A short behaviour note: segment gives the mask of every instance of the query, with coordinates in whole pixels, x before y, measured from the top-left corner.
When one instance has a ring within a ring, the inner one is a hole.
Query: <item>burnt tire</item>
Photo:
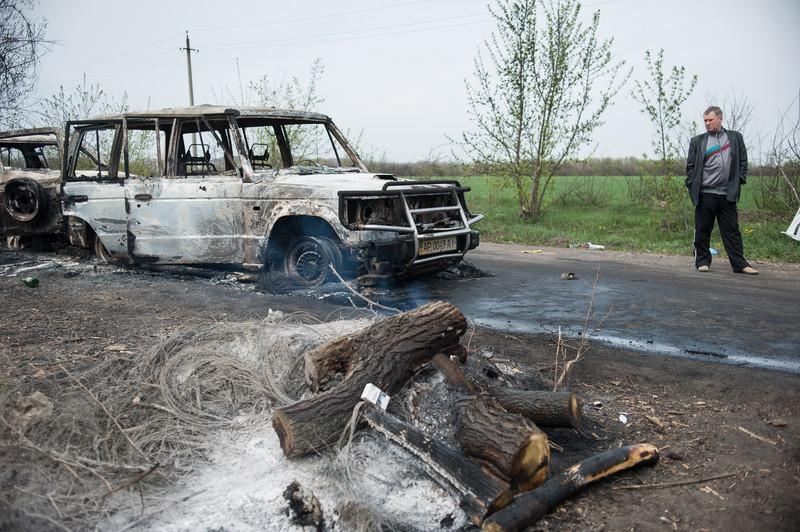
[[[305,236],[292,241],[287,248],[283,259],[284,272],[289,279],[298,286],[313,287],[321,285],[332,277],[330,266],[339,270],[342,262],[340,250],[329,237]]]
[[[8,181],[6,185],[3,200],[4,206],[9,216],[18,222],[23,223],[33,223],[42,217],[46,213],[48,205],[48,197],[46,192],[42,186],[33,179],[25,178],[16,178]]]

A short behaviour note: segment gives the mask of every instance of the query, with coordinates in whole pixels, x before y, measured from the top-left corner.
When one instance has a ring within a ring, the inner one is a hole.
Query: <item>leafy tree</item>
[[[685,66],[674,66],[666,73],[663,58],[665,52],[662,48],[654,58],[649,49],[644,56],[648,75],[648,79],[636,80],[632,96],[642,107],[641,111],[650,121],[654,128],[651,144],[659,162],[659,176],[653,178],[652,187],[647,187],[661,217],[662,229],[671,230],[677,221],[685,228],[689,227],[682,204],[687,200],[682,180],[676,180],[673,174],[673,161],[684,157],[688,142],[684,131],[682,106],[693,92],[697,82],[697,75],[693,75],[687,80]]]
[[[681,141],[680,130],[683,119],[682,106],[693,92],[697,82],[697,75],[692,75],[687,84],[685,66],[673,66],[668,75],[665,73],[663,61],[664,50],[662,48],[654,59],[649,50],[644,53],[649,79],[636,80],[632,96],[642,107],[641,112],[647,116],[655,127],[651,145],[662,163],[664,175],[668,175],[669,159],[680,157],[685,147]]]
[[[44,39],[47,24],[45,19],[32,19],[29,11],[34,7],[34,0],[0,0],[0,127],[12,127],[18,125],[25,100],[33,90],[38,76],[37,70],[41,54],[45,52],[49,43]]]
[[[597,35],[600,16],[599,11],[594,12],[588,25],[580,22],[581,4],[575,0],[552,0],[546,3],[534,0],[498,0],[488,9],[497,23],[496,31],[484,43],[486,56],[479,50],[474,61],[474,82],[466,84],[473,130],[462,134],[463,147],[479,167],[504,176],[516,188],[521,218],[536,219],[541,215],[544,198],[553,175],[591,141],[594,130],[602,124],[601,117],[631,73],[621,71],[625,61],[615,62],[612,53],[612,39],[600,40]]]

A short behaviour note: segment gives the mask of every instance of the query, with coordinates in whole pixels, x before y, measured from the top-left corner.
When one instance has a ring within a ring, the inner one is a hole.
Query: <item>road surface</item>
[[[450,301],[478,324],[512,332],[557,333],[560,326],[563,334],[575,337],[582,333],[590,305],[591,309],[588,331],[595,340],[656,354],[689,357],[800,373],[800,264],[755,263],[761,273],[757,276],[734,274],[725,258],[717,258],[710,273],[698,273],[692,266],[692,257],[648,255],[581,249],[562,249],[485,243],[468,255],[468,262],[492,276],[451,282],[423,281],[411,283],[398,290],[396,299],[410,298],[419,304],[436,298]],[[561,280],[562,274],[576,275],[576,280]]]

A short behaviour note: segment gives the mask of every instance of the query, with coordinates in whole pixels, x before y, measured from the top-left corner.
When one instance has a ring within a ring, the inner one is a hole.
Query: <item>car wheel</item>
[[[4,206],[9,215],[15,220],[22,223],[32,223],[41,217],[46,211],[48,204],[47,194],[41,185],[34,180],[26,178],[12,179],[6,184],[4,198]]]
[[[106,264],[113,262],[113,258],[104,245],[99,237],[95,235],[94,240],[94,244],[93,246],[95,255],[99,262]]]
[[[287,249],[284,259],[284,271],[288,278],[300,285],[308,287],[318,286],[326,282],[331,274],[330,265],[339,270],[341,262],[341,254],[335,243],[330,238],[305,236],[293,241]]]

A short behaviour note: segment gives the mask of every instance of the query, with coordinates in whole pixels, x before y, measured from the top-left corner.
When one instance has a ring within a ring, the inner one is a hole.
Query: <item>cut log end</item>
[[[572,393],[570,396],[569,401],[568,416],[572,427],[575,428],[579,427],[582,420],[582,404],[580,400],[576,394]]]
[[[275,431],[278,436],[281,447],[285,455],[289,456],[291,451],[294,447],[294,439],[293,432],[291,429],[291,423],[284,413],[279,410],[276,410],[273,415],[272,424]]]
[[[518,491],[527,491],[535,488],[545,482],[549,470],[550,460],[550,450],[547,435],[541,432],[530,435],[513,460],[511,472],[511,487]]]

